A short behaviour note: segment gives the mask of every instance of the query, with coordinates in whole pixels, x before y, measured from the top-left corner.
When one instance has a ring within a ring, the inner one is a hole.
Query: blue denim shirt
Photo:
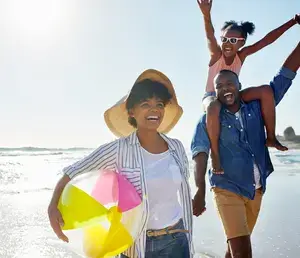
[[[236,116],[223,107],[220,112],[220,121],[221,127],[219,143],[219,148],[221,165],[224,170],[224,174],[220,175],[213,174],[209,169],[209,179],[212,187],[216,186],[233,192],[246,197],[250,199],[254,199],[255,191],[255,186],[253,164],[256,163],[259,169],[262,188],[265,193],[266,186],[266,180],[270,173],[274,170],[272,165],[267,147],[265,145],[265,136],[264,123],[261,112],[260,101],[253,101],[248,103],[241,103],[241,113],[243,124],[243,129],[239,120]],[[296,73],[284,67],[278,73],[269,84],[273,91],[276,105],[280,102],[291,85]],[[206,125],[206,115],[203,115],[200,120],[196,128],[191,145],[191,149],[193,158],[202,151],[209,154],[210,146],[210,142],[207,134]]]

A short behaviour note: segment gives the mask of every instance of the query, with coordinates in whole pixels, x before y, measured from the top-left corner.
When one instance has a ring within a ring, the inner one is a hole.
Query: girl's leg
[[[255,100],[260,100],[262,114],[264,121],[266,129],[267,137],[266,142],[266,146],[270,147],[274,147],[281,151],[286,151],[288,148],[282,145],[277,139],[275,133],[276,122],[276,118],[275,103],[272,88],[268,85],[264,85],[259,87],[252,87],[245,89],[241,91],[241,97],[245,102],[249,102]]]
[[[205,100],[207,104],[206,107],[207,114],[206,119],[206,124],[208,136],[210,140],[211,146],[211,155],[212,167],[212,171],[217,174],[222,174],[223,170],[221,166],[219,152],[219,144],[220,130],[220,126],[219,115],[221,107],[221,103],[215,98],[210,98],[209,100]]]

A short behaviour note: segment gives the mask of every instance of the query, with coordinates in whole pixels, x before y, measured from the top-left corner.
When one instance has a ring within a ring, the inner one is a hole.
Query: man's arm
[[[210,148],[210,143],[207,132],[206,127],[206,115],[203,115],[200,119],[195,130],[192,140],[191,146],[192,158],[194,159],[198,154],[203,152],[207,154],[209,154]]]
[[[197,216],[201,215],[205,210],[205,195],[206,189],[205,178],[207,167],[208,156],[210,147],[210,142],[207,134],[205,121],[207,116],[203,116],[198,124],[194,134],[191,146],[192,156],[195,162],[194,178],[197,189],[197,191],[194,197],[193,204],[193,215]]]
[[[297,72],[300,66],[300,42],[298,42],[298,45],[296,47],[288,57],[282,66],[290,70],[295,73]]]
[[[200,215],[205,211],[206,207],[205,197],[206,193],[206,186],[205,177],[207,168],[208,154],[204,152],[200,152],[194,159],[195,163],[194,177],[197,190],[193,200],[193,213],[196,217]]]
[[[292,84],[292,80],[295,78],[297,70],[299,69],[300,65],[300,41],[298,44],[287,58],[278,74],[276,75],[270,83],[270,85],[273,91],[276,105],[278,105]]]

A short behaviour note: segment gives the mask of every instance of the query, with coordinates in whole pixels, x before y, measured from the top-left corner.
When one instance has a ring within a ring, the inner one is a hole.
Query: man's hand
[[[205,193],[203,193],[204,191],[200,189],[198,189],[194,197],[193,202],[193,215],[197,217],[203,214],[206,210]]]
[[[210,15],[210,13],[212,5],[212,0],[197,0],[199,7],[204,16]]]

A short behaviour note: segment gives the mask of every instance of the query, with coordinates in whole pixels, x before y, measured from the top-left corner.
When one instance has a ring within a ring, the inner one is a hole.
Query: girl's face
[[[135,118],[137,125],[137,129],[156,131],[160,125],[163,119],[165,111],[165,106],[163,102],[163,101],[155,97],[153,97],[153,98],[145,100],[137,104],[130,110],[129,114],[130,116]]]
[[[221,42],[222,42],[221,46],[222,52],[225,57],[228,57],[235,56],[239,49],[245,44],[245,40],[242,35],[240,31],[234,30],[229,29],[224,31],[223,30],[223,35],[221,37]]]

